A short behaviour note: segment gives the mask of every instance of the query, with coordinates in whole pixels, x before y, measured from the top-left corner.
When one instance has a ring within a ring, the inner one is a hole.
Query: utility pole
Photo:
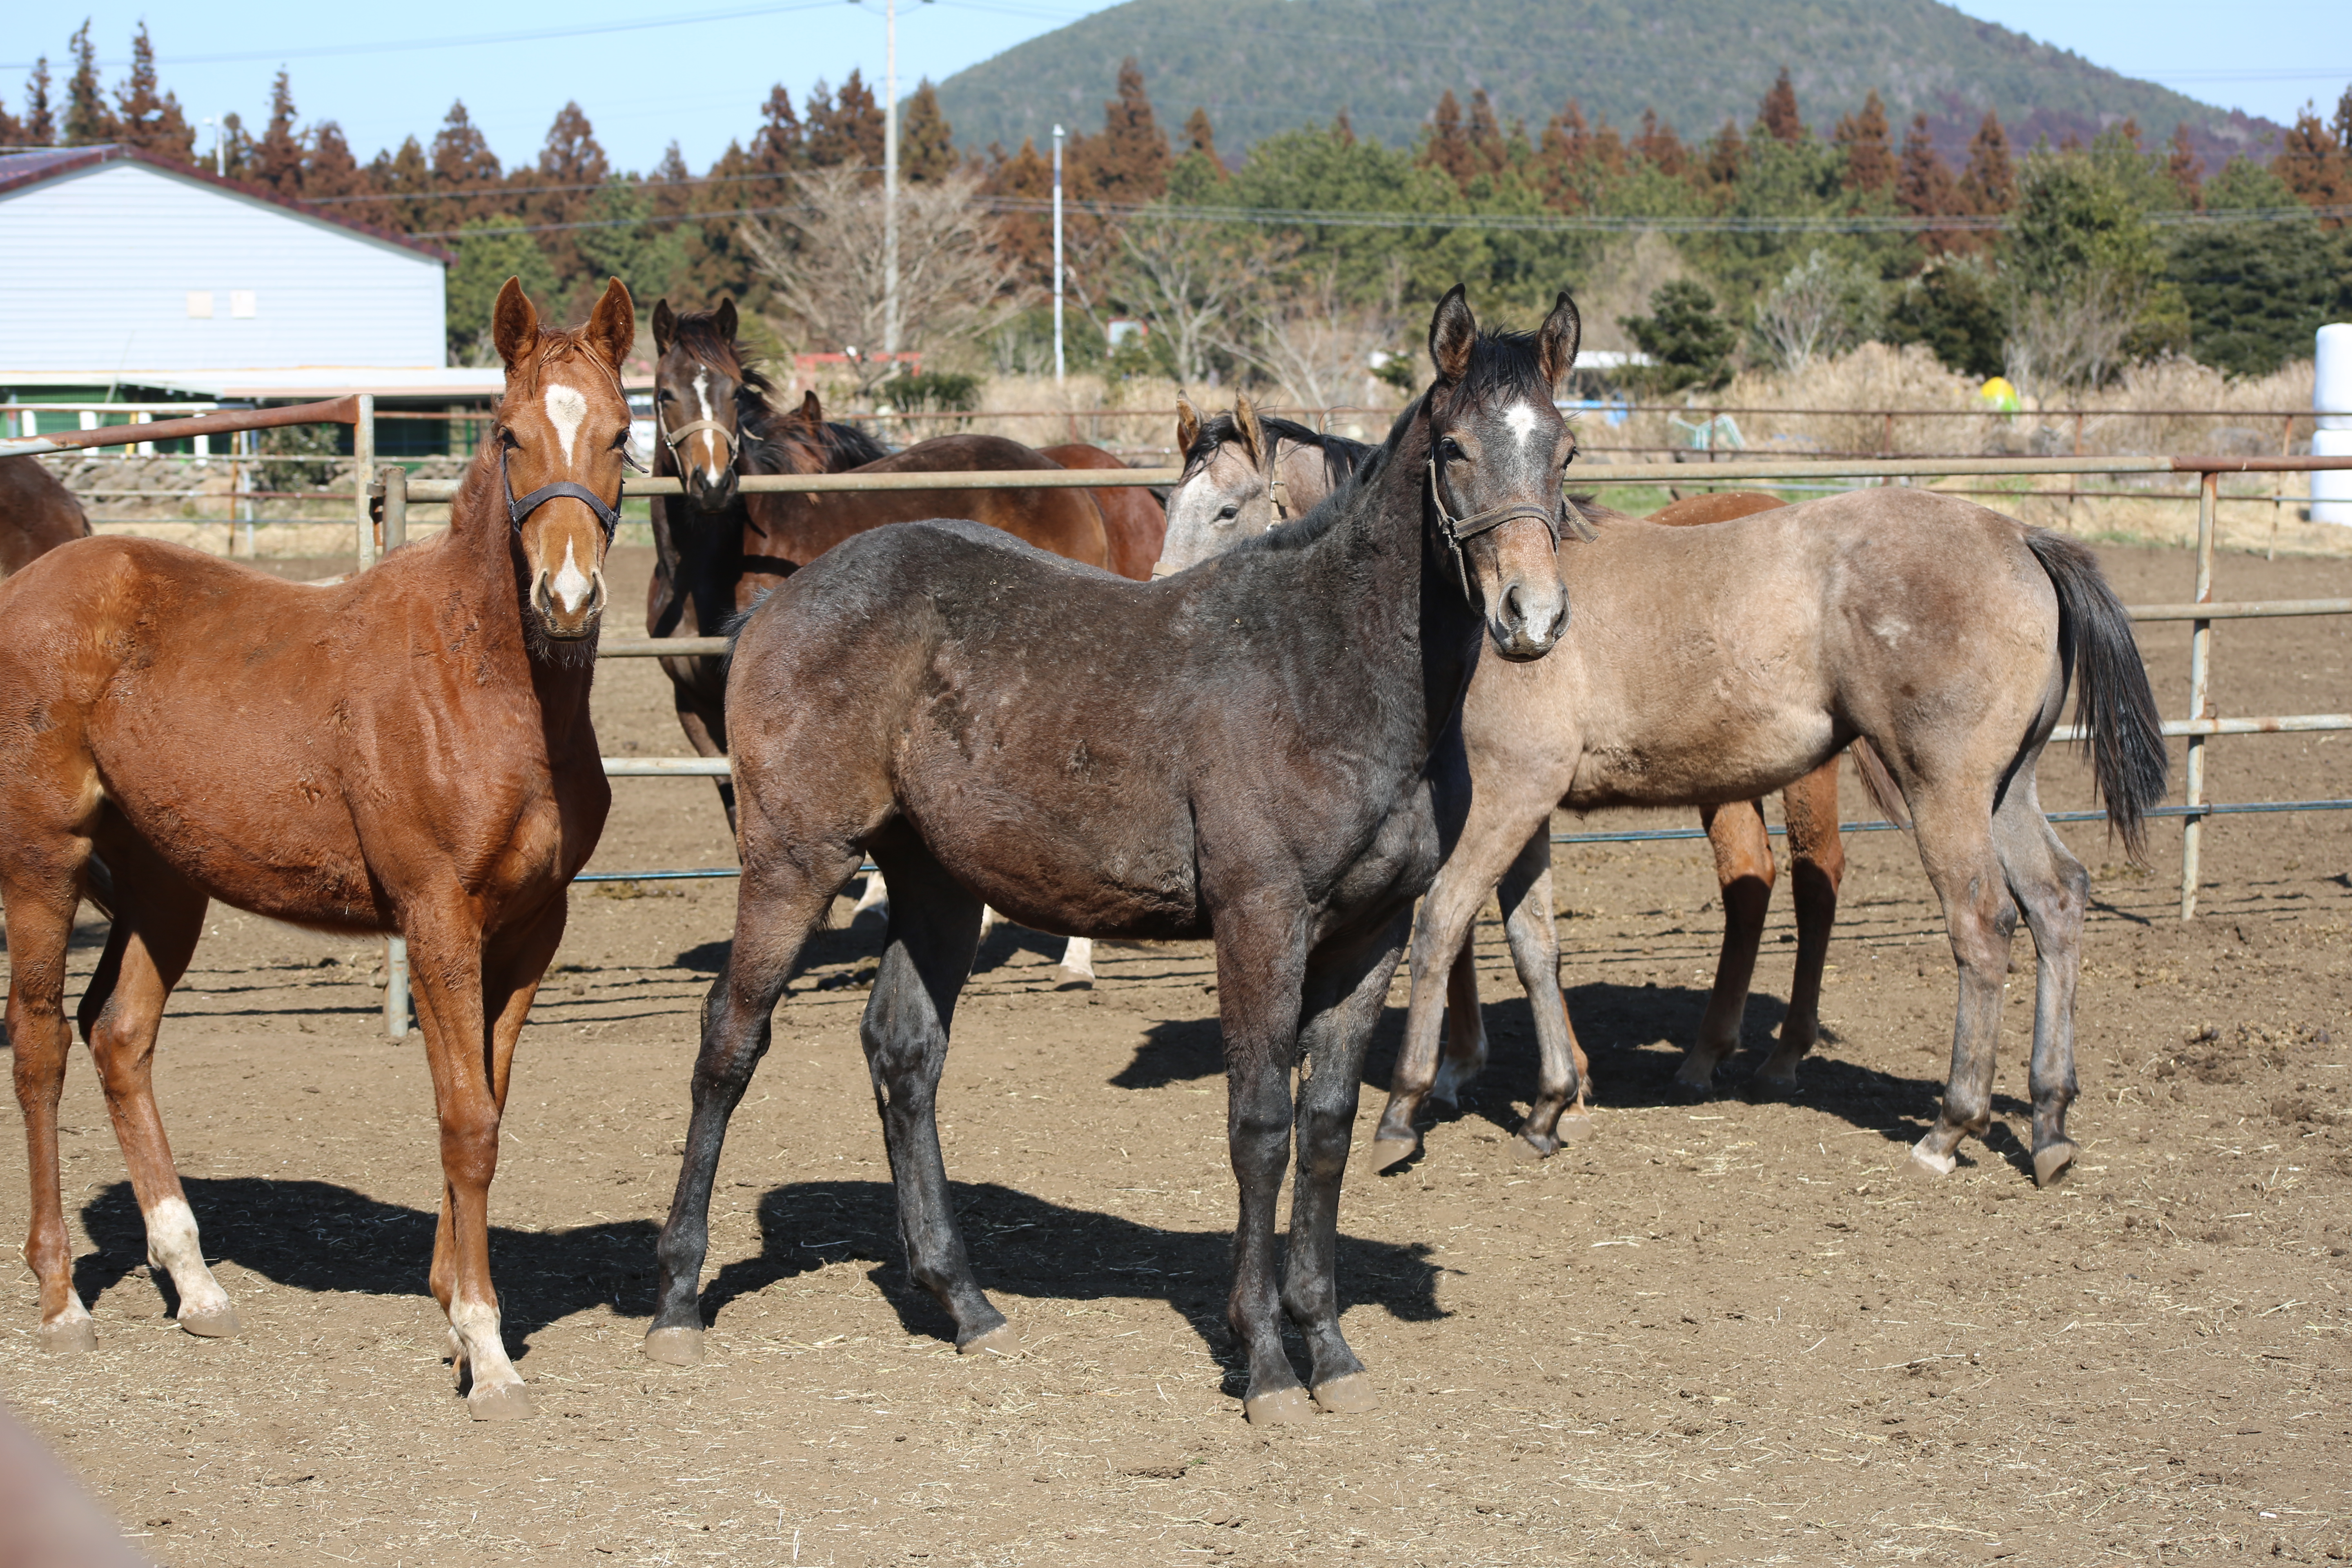
[[[225,151],[223,142],[223,121],[221,116],[206,116],[199,122],[213,129],[213,147],[216,176],[225,177]]]
[[[1053,129],[1053,309],[1055,372],[1057,386],[1065,380],[1064,322],[1064,128],[1057,122]]]
[[[896,54],[895,0],[885,0],[886,22],[885,123],[884,351],[895,354],[899,348],[898,241],[897,202],[898,159]]]

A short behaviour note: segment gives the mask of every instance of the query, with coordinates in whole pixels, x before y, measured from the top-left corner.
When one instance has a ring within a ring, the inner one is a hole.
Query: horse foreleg
[[[1798,1061],[1817,1044],[1822,985],[1845,863],[1838,818],[1839,760],[1835,758],[1785,788],[1783,797],[1791,860],[1791,879],[1798,940],[1789,1006],[1775,1049],[1756,1075],[1762,1082],[1786,1087],[1795,1084]]]
[[[890,898],[884,875],[877,869],[867,877],[865,887],[852,912],[852,919],[876,909],[887,909]]]
[[[79,1021],[107,1099],[110,1113],[145,1225],[150,1267],[168,1274],[178,1300],[175,1317],[185,1331],[202,1337],[226,1337],[238,1332],[239,1321],[228,1297],[204,1261],[198,1227],[180,1182],[152,1091],[153,1051],[164,1005],[194,954],[208,900],[204,893],[164,866],[129,845],[116,845],[108,851],[129,897],[79,1010]]]
[[[1284,1347],[1276,1256],[1276,1213],[1291,1141],[1293,1108],[1288,1082],[1297,1053],[1306,960],[1303,920],[1275,900],[1220,910],[1216,924],[1219,994],[1228,1080],[1228,1146],[1240,1201],[1233,1252],[1234,1275],[1226,1311],[1229,1324],[1250,1365],[1244,1412],[1252,1424],[1288,1422],[1308,1415],[1308,1401]]]
[[[1457,1108],[1462,1095],[1485,1071],[1490,1053],[1477,981],[1474,932],[1465,938],[1447,973],[1444,1048],[1430,1095],[1438,1104]]]
[[[23,1255],[38,1280],[39,1321],[36,1343],[54,1353],[96,1350],[93,1321],[73,1287],[71,1245],[62,1211],[58,1138],[58,1108],[72,1034],[61,1008],[72,920],[79,900],[69,873],[44,865],[38,877],[10,877],[0,889],[12,972],[5,1022],[12,1047],[14,1084],[25,1121],[29,1171],[29,1225]]]
[[[1421,1139],[1414,1120],[1437,1082],[1440,1030],[1446,986],[1438,977],[1464,956],[1472,922],[1493,882],[1469,865],[1457,848],[1423,898],[1412,932],[1410,999],[1404,1037],[1392,1074],[1390,1094],[1374,1138],[1374,1167],[1384,1171],[1400,1164],[1418,1152]],[[1474,1012],[1475,994],[1474,972],[1470,992]]]
[[[1068,939],[1059,966],[1069,978],[1066,983],[1092,986],[1096,977],[1093,963],[1094,942],[1090,938],[1074,937]]]
[[[1514,1149],[1546,1155],[1556,1152],[1563,1137],[1575,1137],[1590,1127],[1585,1093],[1590,1067],[1569,1018],[1559,978],[1559,956],[1552,883],[1549,828],[1548,823],[1531,836],[1502,879],[1497,889],[1505,914],[1506,932],[1515,968],[1529,1004],[1539,1051],[1539,1088]]]
[[[429,1283],[449,1321],[453,1373],[461,1381],[471,1380],[467,1405],[477,1419],[520,1418],[536,1411],[504,1347],[499,1303],[488,1264],[488,1194],[498,1163],[502,1079],[486,1016],[484,935],[462,900],[453,896],[436,901],[437,908],[409,907],[404,921],[411,950],[413,995],[431,1070],[439,1127],[444,1190]]]
[[[1337,1215],[1360,1093],[1362,1058],[1410,932],[1411,910],[1401,906],[1384,926],[1344,951],[1317,954],[1309,962],[1303,990],[1296,1120],[1297,1174],[1282,1300],[1285,1310],[1303,1334],[1312,1361],[1309,1385],[1315,1404],[1327,1412],[1352,1413],[1371,1410],[1378,1403],[1370,1379],[1340,1332],[1336,1286]]]
[[[1746,1005],[1750,989],[1775,871],[1775,861],[1759,805],[1750,800],[1702,808],[1702,820],[1713,849],[1726,923],[1715,980],[1696,1038],[1677,1071],[1675,1082],[1687,1089],[1712,1089],[1716,1069],[1738,1048]]]
[[[674,705],[682,731],[698,756],[706,758],[722,757],[727,754],[727,739],[723,710],[715,705],[704,705],[681,684],[674,686]],[[729,822],[730,839],[736,826],[736,798],[731,776],[719,776],[715,780],[720,802]]]
[[[772,1016],[800,950],[826,916],[835,890],[845,883],[863,856],[845,844],[831,868],[817,867],[810,876],[783,857],[747,858],[728,965],[715,980],[703,1005],[700,1047],[692,1079],[692,1112],[673,1203],[657,1242],[656,1311],[643,1345],[648,1358],[672,1365],[690,1365],[700,1360],[703,1326],[698,1305],[698,1278],[708,1250],[708,1205],[729,1121],[771,1039]]]

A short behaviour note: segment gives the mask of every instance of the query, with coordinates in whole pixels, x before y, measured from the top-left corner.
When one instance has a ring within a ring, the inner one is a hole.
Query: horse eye
[[[501,426],[498,433],[500,443],[505,448],[511,450],[520,449],[520,444],[511,428]]]
[[[667,403],[675,401],[675,395],[670,389],[664,387],[656,390],[656,401]]]
[[[1238,505],[1230,503],[1221,508],[1217,515],[1217,521],[1223,522],[1234,521],[1237,516]]]
[[[1439,455],[1448,460],[1458,458],[1464,455],[1462,447],[1451,436],[1441,437],[1439,444]]]

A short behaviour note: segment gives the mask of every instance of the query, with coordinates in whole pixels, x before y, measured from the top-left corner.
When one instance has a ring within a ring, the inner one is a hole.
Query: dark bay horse
[[[34,457],[0,457],[0,579],[7,578],[59,544],[91,535],[86,513],[71,492]]]
[[[1071,566],[986,528],[943,521],[854,538],[792,578],[739,633],[729,694],[743,868],[731,956],[707,999],[685,1159],[658,1251],[657,1312],[645,1343],[654,1359],[684,1364],[699,1357],[708,1204],[728,1121],[770,1040],[771,1016],[801,948],[869,851],[893,886],[888,936],[861,1031],[888,1152],[911,1273],[953,1316],[960,1351],[1009,1348],[1016,1333],[979,1289],[953,1215],[933,1117],[955,1001],[971,964],[984,901],[1045,931],[1142,938],[1214,937],[1229,1088],[1229,1145],[1240,1195],[1229,1318],[1251,1363],[1244,1409],[1254,1422],[1302,1416],[1308,1402],[1282,1342],[1285,1312],[1306,1337],[1317,1405],[1367,1409],[1375,1396],[1339,1327],[1335,1222],[1365,1048],[1443,839],[1432,769],[1485,640],[1506,660],[1540,659],[1566,626],[1556,541],[1575,521],[1559,486],[1570,443],[1552,400],[1574,360],[1578,321],[1565,293],[1536,335],[1480,335],[1458,286],[1436,307],[1430,336],[1437,378],[1358,477],[1297,526],[1177,576],[1140,585]],[[1275,1219],[1295,1122],[1297,1178],[1286,1277],[1277,1289]]]
[[[1122,487],[1087,490],[1103,516],[1108,542],[1110,571],[1134,581],[1148,581],[1161,553],[1167,530],[1167,518],[1161,503],[1147,487]],[[1086,443],[1071,443],[1039,448],[1040,455],[1068,469],[1122,470],[1129,466],[1113,453]]]
[[[200,1336],[236,1332],[236,1312],[207,1268],[152,1092],[152,1059],[163,1009],[193,955],[210,899],[314,930],[404,935],[438,1116],[444,1184],[429,1285],[448,1317],[451,1357],[477,1417],[524,1416],[532,1404],[506,1352],[489,1267],[487,1204],[515,1042],[565,923],[568,884],[596,846],[609,802],[588,704],[629,416],[616,376],[635,328],[627,292],[614,280],[582,331],[546,331],[511,279],[497,298],[492,333],[508,372],[497,424],[463,480],[448,530],[337,587],[297,585],[193,551],[138,539],[100,538],[59,547],[0,587],[0,889],[13,972],[6,1012],[32,1166],[28,1260],[40,1280],[40,1343],[55,1352],[94,1348],[92,1321],[75,1291],[59,1187],[58,1105],[71,1037],[62,1009],[70,924],[100,859],[113,878],[113,930],[77,1016],[102,1083],[146,1226],[151,1260],[173,1278],[182,1327]]]
[[[1205,418],[1180,401],[1178,436],[1185,473],[1171,492],[1169,543],[1159,570],[1174,571],[1277,525],[1295,509],[1317,505],[1371,448],[1287,421],[1258,415],[1243,397],[1231,411]],[[1759,801],[1705,803],[1700,815],[1712,847],[1725,911],[1725,930],[1708,1005],[1682,1073],[1686,1085],[1705,1087],[1717,1063],[1738,1046],[1777,868]],[[1817,1040],[1821,985],[1844,864],[1838,822],[1838,761],[1835,757],[1782,789],[1790,847],[1799,940],[1790,994],[1779,1048],[1759,1073],[1769,1082],[1792,1080],[1796,1063]],[[1434,1036],[1442,1006],[1446,1044],[1423,1092],[1449,1106],[1483,1070],[1488,1057],[1474,958],[1466,942],[1451,966],[1442,1004],[1433,987],[1417,993],[1407,1037],[1415,1043]],[[1785,504],[1778,497],[1759,492],[1724,492],[1674,502],[1646,521],[1670,526],[1694,526],[1741,517]],[[1853,745],[1876,798],[1899,815],[1902,805],[1864,739]],[[1378,1151],[1386,1165],[1397,1164],[1417,1148],[1390,1139]],[[1586,507],[1594,519],[1624,521],[1608,508]]]
[[[1418,1147],[1413,1117],[1437,1069],[1435,978],[1459,953],[1475,910],[1498,882],[1514,963],[1528,993],[1543,1063],[1538,1097],[1519,1136],[1538,1153],[1558,1148],[1557,1124],[1582,1079],[1559,987],[1549,822],[1553,809],[1744,802],[1807,777],[1857,737],[1870,740],[1909,812],[1922,864],[1941,901],[1959,977],[1953,1050],[1942,1110],[1911,1157],[1925,1171],[1949,1173],[1960,1138],[1989,1130],[2000,1007],[2014,928],[2021,911],[2038,955],[2031,1077],[2033,1178],[2043,1185],[2063,1174],[2076,1153],[2064,1122],[2076,1090],[2072,1035],[2088,877],[2041,813],[2035,771],[2073,684],[2108,821],[2137,858],[2147,810],[2163,798],[2167,763],[2157,711],[2126,613],[2084,546],[1956,498],[1914,489],[1868,489],[1696,528],[1603,520],[1595,542],[1562,562],[1578,616],[1576,637],[1538,668],[1483,662],[1465,700],[1461,726],[1474,790],[1462,832],[1423,905],[1413,947],[1414,1005],[1375,1146],[1384,1165]],[[1685,1078],[1698,1082],[1715,1065],[1694,1050]]]

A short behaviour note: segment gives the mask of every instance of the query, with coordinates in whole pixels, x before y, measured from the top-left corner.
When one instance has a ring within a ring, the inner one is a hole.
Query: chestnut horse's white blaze
[[[587,416],[588,407],[585,396],[576,388],[560,384],[551,386],[545,394],[544,404],[548,416],[559,437],[564,459],[568,463],[573,460],[573,451],[579,428]]]
[[[551,580],[551,589],[567,612],[575,612],[586,602],[593,588],[593,579],[580,571],[576,560],[573,542],[566,540],[563,563]]]

